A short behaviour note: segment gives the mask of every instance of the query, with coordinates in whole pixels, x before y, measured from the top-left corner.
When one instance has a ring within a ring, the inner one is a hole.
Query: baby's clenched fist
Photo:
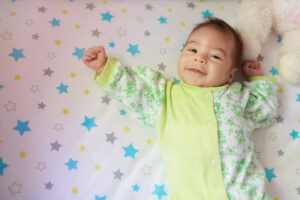
[[[242,66],[242,70],[244,75],[248,78],[255,76],[264,76],[264,73],[262,68],[259,62],[254,60],[250,60],[252,61],[245,61]]]
[[[92,47],[87,49],[84,53],[82,59],[85,65],[94,70],[99,74],[101,74],[105,65],[107,61],[107,58],[104,47],[102,46],[94,46]]]

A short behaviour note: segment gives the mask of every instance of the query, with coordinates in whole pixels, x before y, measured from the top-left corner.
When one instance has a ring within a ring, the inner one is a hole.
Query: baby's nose
[[[194,61],[202,63],[205,63],[206,62],[204,57],[202,56],[198,56],[200,57],[196,57],[195,56]]]

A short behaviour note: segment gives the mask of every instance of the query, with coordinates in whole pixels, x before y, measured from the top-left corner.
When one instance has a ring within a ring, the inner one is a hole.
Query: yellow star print
[[[71,74],[70,72],[70,76],[73,78],[77,77],[76,76],[76,73],[72,72]]]
[[[23,151],[19,153],[19,155],[21,158],[25,158],[26,157],[26,153]]]
[[[60,45],[61,43],[61,41],[59,40],[55,40],[55,42],[53,42],[57,45]]]
[[[124,129],[124,132],[129,132],[130,130],[130,128],[126,126]]]
[[[78,192],[78,188],[72,188],[72,192],[75,196]]]
[[[82,152],[86,150],[86,147],[82,145],[81,147],[80,145],[80,149]]]
[[[84,89],[84,94],[87,95],[91,92],[87,89],[85,91]]]
[[[19,75],[15,75],[14,79],[16,80],[20,80],[21,77]]]
[[[64,115],[68,115],[70,113],[68,109],[66,108],[65,107],[62,111],[62,112]]]
[[[100,168],[100,165],[96,164],[98,165],[95,165],[94,169],[95,167],[95,170],[100,170],[101,166]]]

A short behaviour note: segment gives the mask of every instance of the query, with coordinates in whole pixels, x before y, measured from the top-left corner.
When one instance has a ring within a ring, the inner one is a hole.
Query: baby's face
[[[224,85],[229,84],[235,75],[236,69],[232,67],[233,63],[233,59],[234,39],[232,35],[228,33],[221,32],[212,25],[208,25],[200,28],[195,31],[190,35],[185,47],[182,52],[178,64],[178,72],[180,77],[183,82],[189,85],[195,86],[208,87],[215,87]]]

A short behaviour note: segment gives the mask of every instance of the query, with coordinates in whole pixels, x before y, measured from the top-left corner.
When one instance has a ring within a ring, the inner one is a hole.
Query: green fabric
[[[211,88],[203,88],[186,85],[185,83],[176,84],[172,81],[167,83],[166,92],[166,101],[156,127],[159,133],[159,143],[166,166],[171,193],[171,200],[202,200],[227,199],[226,191],[224,187],[222,174],[221,163],[219,152],[217,120],[215,116],[213,104],[213,96],[212,91],[217,91],[226,88],[226,86]]]
[[[269,80],[276,84],[277,83],[275,78],[267,76],[253,76],[255,77],[251,77],[250,76],[249,81],[262,80]]]
[[[116,67],[117,59],[108,58],[105,66],[103,70],[100,76],[97,72],[96,72],[94,76],[94,80],[103,88],[107,87],[109,84],[111,80],[113,75]]]

